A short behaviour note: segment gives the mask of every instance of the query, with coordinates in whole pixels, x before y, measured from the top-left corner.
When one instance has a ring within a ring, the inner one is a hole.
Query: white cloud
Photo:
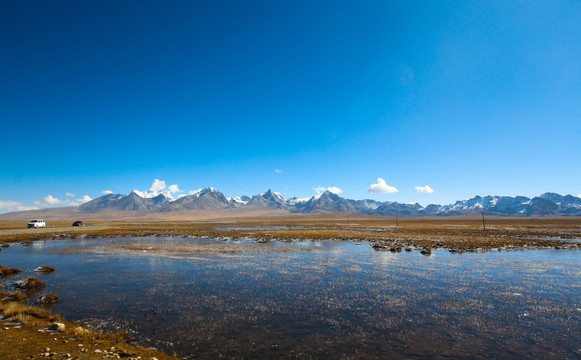
[[[177,184],[171,185],[170,184],[169,188],[163,180],[155,179],[150,187],[149,191],[145,191],[133,190],[136,194],[144,198],[152,198],[162,194],[171,200],[174,200],[173,193],[177,193],[182,192],[179,188]]]
[[[40,201],[35,201],[34,203],[39,206],[50,206],[57,205],[65,203],[65,201],[59,200],[60,199],[54,197],[50,194],[49,194]]]
[[[318,194],[322,193],[326,191],[328,191],[335,194],[339,194],[343,193],[343,190],[335,186],[330,186],[332,187],[321,187],[313,188]]]
[[[164,180],[154,179],[154,181],[151,186],[150,189],[151,192],[159,193],[167,188],[167,187]]]
[[[105,190],[101,191],[101,195],[102,194],[104,195],[113,194],[113,191],[109,190]]]
[[[86,195],[85,194],[82,198],[76,199],[70,202],[69,204],[75,206],[83,204],[92,200],[93,200],[90,196]]]
[[[280,174],[284,171],[280,169],[279,169],[275,169],[274,172],[278,174]]]
[[[428,185],[424,185],[426,186],[416,186],[414,187],[418,193],[432,193],[435,191]]]
[[[12,201],[0,201],[0,213],[12,212],[19,211],[34,210],[39,209],[36,207],[24,206],[18,202]]]
[[[67,192],[65,195],[68,197],[74,197],[75,195],[75,194]]]
[[[49,194],[40,201],[35,201],[34,204],[38,206],[47,207],[55,206],[59,205],[70,206],[77,206],[85,203],[92,200],[91,196],[85,195],[82,198],[61,200]]]
[[[394,187],[387,184],[386,183],[384,179],[378,177],[377,182],[378,183],[372,184],[370,185],[367,190],[370,193],[395,193],[399,191],[398,189]]]

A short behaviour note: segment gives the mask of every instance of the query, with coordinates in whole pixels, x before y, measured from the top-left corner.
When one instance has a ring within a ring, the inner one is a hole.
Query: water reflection
[[[376,252],[367,244],[337,241],[270,242],[262,245],[249,241],[152,237],[45,241],[30,247],[13,246],[0,253],[0,264],[23,269],[23,278],[39,265],[55,266],[57,272],[42,276],[48,291],[58,294],[61,302],[52,309],[72,320],[86,321],[96,328],[128,331],[145,346],[154,346],[192,358],[218,357],[289,358],[465,357],[491,358],[542,357],[574,358],[580,356],[581,328],[581,258],[578,251],[539,250],[457,254],[436,250],[427,258],[416,251],[409,253]],[[11,280],[2,279],[2,284],[9,286]]]

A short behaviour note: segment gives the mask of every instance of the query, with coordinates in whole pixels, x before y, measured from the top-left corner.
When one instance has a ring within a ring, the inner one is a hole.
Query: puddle
[[[24,270],[16,277],[0,279],[0,284],[10,287],[14,281],[27,276],[37,276],[47,283],[46,291],[58,294],[61,301],[52,310],[68,319],[88,323],[95,329],[127,331],[144,346],[153,346],[185,358],[401,358],[420,357],[453,358],[575,358],[581,356],[581,253],[577,251],[540,250],[455,254],[434,250],[431,257],[422,256],[419,251],[395,253],[374,251],[369,243],[338,241],[306,241],[257,243],[251,240],[228,240],[150,237],[144,238],[71,239],[36,241],[29,246],[12,246],[0,252],[0,264]],[[58,271],[48,275],[36,274],[33,270],[40,265],[54,266]]]
[[[316,229],[325,229],[324,227],[308,226],[294,226],[274,225],[270,226],[266,225],[264,226],[228,226],[216,227],[215,230],[226,231],[244,231],[251,230],[249,231],[256,230],[293,230]]]
[[[581,238],[569,237],[555,237],[535,236],[524,236],[520,238],[523,238],[533,240],[540,240],[553,241],[560,242],[577,243],[581,243]]]

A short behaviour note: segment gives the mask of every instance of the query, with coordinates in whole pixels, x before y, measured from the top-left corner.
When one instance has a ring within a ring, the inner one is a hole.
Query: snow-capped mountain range
[[[431,204],[425,207],[418,204],[405,204],[394,202],[381,202],[373,200],[356,200],[346,199],[328,191],[309,198],[294,198],[285,199],[280,195],[270,190],[262,194],[227,198],[219,191],[213,188],[205,188],[175,199],[170,194],[134,191],[127,195],[109,194],[93,200],[78,207],[78,211],[91,213],[111,210],[126,211],[167,212],[197,210],[214,210],[244,208],[266,208],[284,210],[290,213],[309,214],[335,213],[392,216],[443,216],[478,215],[483,212],[488,215],[525,217],[530,216],[581,216],[581,198],[570,195],[563,196],[555,193],[546,193],[531,199],[523,196],[480,196],[446,205]]]

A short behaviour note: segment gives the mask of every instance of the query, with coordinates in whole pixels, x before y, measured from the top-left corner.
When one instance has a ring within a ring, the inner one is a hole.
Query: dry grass
[[[75,238],[83,237],[88,238],[108,237],[153,236],[229,238],[235,239],[249,237],[262,241],[304,239],[321,240],[325,239],[364,240],[372,241],[386,246],[428,248],[436,249],[440,248],[463,251],[495,249],[532,248],[544,248],[557,246],[561,248],[580,248],[581,244],[551,241],[542,238],[551,237],[566,238],[581,238],[581,218],[486,218],[486,230],[483,229],[481,218],[468,217],[434,218],[401,218],[397,227],[394,218],[384,217],[333,215],[296,215],[258,218],[228,219],[218,222],[190,222],[182,221],[160,222],[100,222],[80,228],[74,228],[67,222],[61,227],[42,229],[15,229],[15,223],[0,222],[0,241],[9,242],[18,242],[42,239]],[[285,229],[257,229],[233,230],[223,228],[230,226],[274,226],[287,226]]]
[[[31,290],[38,290],[43,289],[46,285],[43,281],[35,277],[29,277],[25,279],[22,279],[19,281],[15,283],[16,287],[26,291]]]
[[[38,307],[31,306],[18,302],[12,301],[7,302],[0,302],[0,310],[7,316],[16,318],[20,322],[27,325],[40,320],[44,320],[49,322],[62,321],[62,319],[57,315],[52,315],[49,310]]]
[[[57,303],[59,299],[58,295],[49,293],[50,294],[44,294],[39,297],[39,303],[44,304],[53,304]]]
[[[42,273],[44,274],[51,273],[55,271],[55,268],[53,267],[42,265],[35,269],[34,271],[38,273]]]
[[[18,302],[26,300],[27,298],[25,295],[18,291],[14,291],[16,292],[7,293],[3,293],[2,299],[6,298],[7,300],[16,301]]]
[[[131,338],[125,333],[106,334],[94,332],[74,323],[64,321],[59,315],[54,315],[47,309],[10,301],[1,301],[0,306],[0,313],[9,318],[1,322],[2,326],[0,330],[0,359],[51,358],[101,359],[105,356],[111,358],[133,356],[145,359],[157,358],[161,360],[174,358],[153,349],[146,349],[126,344]],[[65,324],[63,331],[47,331],[56,322]]]
[[[21,272],[21,270],[20,269],[10,268],[0,265],[0,277],[5,277],[17,274]]]

